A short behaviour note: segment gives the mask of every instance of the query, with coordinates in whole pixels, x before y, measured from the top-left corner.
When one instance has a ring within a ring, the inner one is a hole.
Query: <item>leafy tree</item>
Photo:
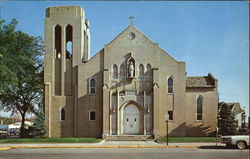
[[[235,135],[237,132],[237,124],[234,118],[234,116],[232,112],[231,111],[230,107],[225,103],[223,103],[220,108],[219,111],[218,126],[219,130],[219,134],[224,135]]]
[[[242,129],[245,129],[246,125],[246,120],[245,122],[246,118],[246,115],[244,110],[242,114],[241,113],[242,119]]]
[[[33,137],[39,137],[37,136],[41,137],[46,134],[47,130],[45,124],[45,120],[44,113],[41,111],[40,111],[37,116],[37,117],[34,122],[34,123],[30,128],[30,136]]]
[[[15,113],[20,113],[22,121],[21,122],[21,137],[24,137],[25,127],[24,129],[25,115],[29,112],[35,112],[39,108],[37,107],[42,101],[43,92],[42,77],[42,65],[43,43],[41,37],[34,37],[20,31],[16,31],[17,20],[13,19],[9,24],[5,24],[4,20],[0,21],[0,109],[8,112],[11,111],[13,115]]]

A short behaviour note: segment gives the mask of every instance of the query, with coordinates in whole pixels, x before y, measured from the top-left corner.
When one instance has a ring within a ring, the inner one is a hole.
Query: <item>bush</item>
[[[29,128],[29,136],[33,138],[36,137],[41,137],[45,135],[47,131],[47,130],[44,123],[45,123],[45,121],[44,114],[41,112],[39,112],[35,121],[34,120],[34,124],[30,127]]]
[[[222,135],[233,135],[237,134],[237,122],[235,120],[234,116],[231,111],[229,106],[227,104],[223,104],[225,105],[222,105],[219,113],[218,125],[219,129],[219,134]]]

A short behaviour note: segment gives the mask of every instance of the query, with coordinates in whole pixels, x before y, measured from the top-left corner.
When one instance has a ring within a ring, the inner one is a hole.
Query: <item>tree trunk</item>
[[[21,114],[21,124],[20,133],[20,137],[23,138],[27,137],[25,129],[25,112],[24,112],[22,113]]]

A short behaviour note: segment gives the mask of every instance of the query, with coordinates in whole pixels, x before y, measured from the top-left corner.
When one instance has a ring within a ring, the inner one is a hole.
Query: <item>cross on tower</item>
[[[130,24],[133,25],[133,21],[134,17],[132,16],[129,17],[130,21]]]

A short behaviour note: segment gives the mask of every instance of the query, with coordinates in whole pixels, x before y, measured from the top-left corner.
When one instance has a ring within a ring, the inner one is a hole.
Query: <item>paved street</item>
[[[219,149],[215,149],[212,147],[204,147],[203,149],[191,148],[182,149],[180,148],[154,148],[156,149],[148,148],[118,148],[114,149],[108,148],[69,148],[71,149],[65,148],[60,149],[56,148],[49,149],[45,148],[41,149],[9,149],[11,150],[0,151],[0,159],[32,159],[36,158],[47,159],[79,159],[77,158],[86,159],[97,159],[95,158],[106,159],[110,158],[113,159],[172,159],[230,159],[248,159],[249,154],[249,150],[227,149],[223,147]]]

